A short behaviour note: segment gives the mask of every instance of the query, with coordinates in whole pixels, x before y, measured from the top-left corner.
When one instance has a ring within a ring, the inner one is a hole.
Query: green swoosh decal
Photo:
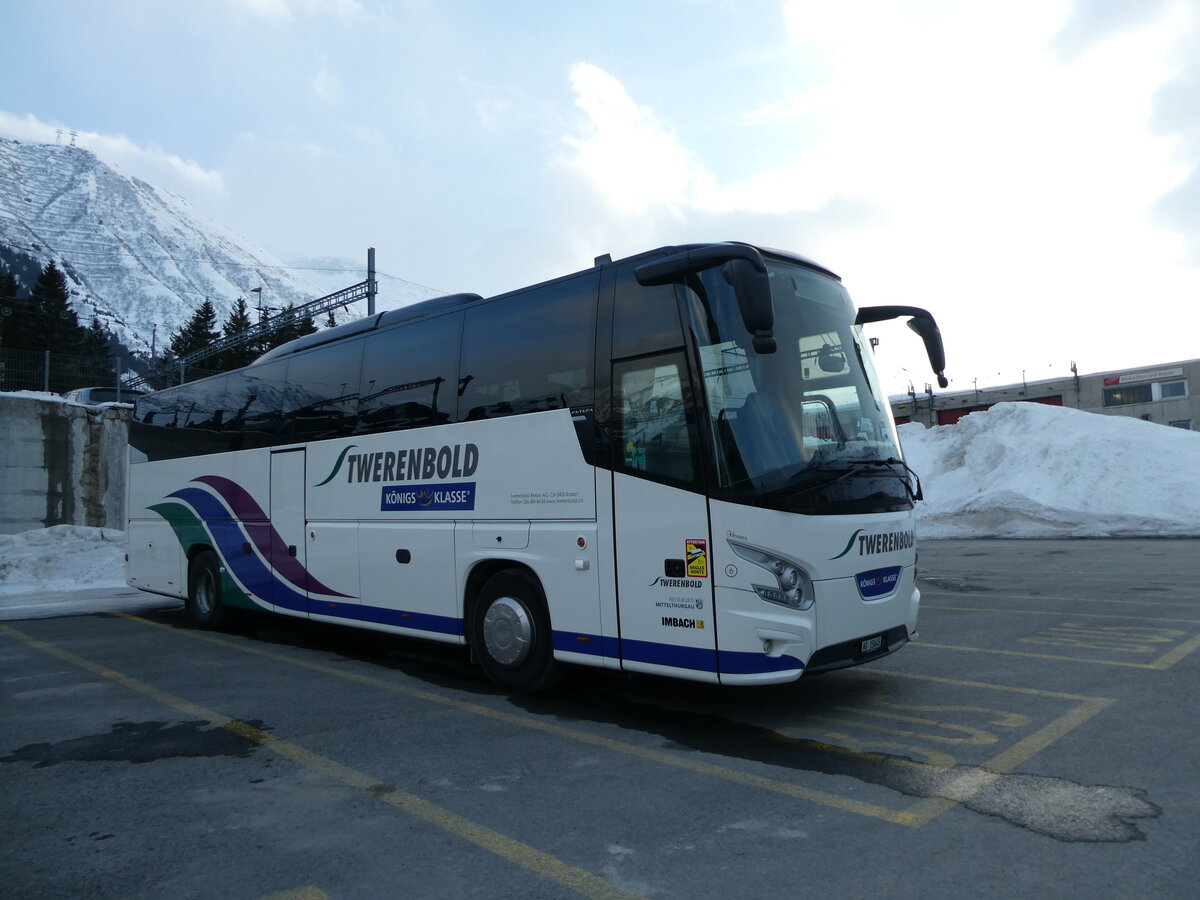
[[[340,470],[346,456],[350,450],[355,448],[357,445],[348,445],[341,453],[338,458],[332,471],[325,480],[313,486],[315,487],[327,484],[334,479]]]
[[[856,538],[862,533],[863,529],[857,529],[851,536],[845,548],[841,553],[829,559],[833,560],[839,559],[847,554],[853,545]]]

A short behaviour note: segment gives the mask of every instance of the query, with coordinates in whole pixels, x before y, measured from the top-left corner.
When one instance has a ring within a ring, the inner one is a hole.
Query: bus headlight
[[[757,584],[751,585],[760,598],[766,601],[798,610],[808,610],[815,602],[815,594],[810,577],[801,564],[773,552],[732,540],[727,541],[735,554],[773,574],[777,583],[774,587]]]

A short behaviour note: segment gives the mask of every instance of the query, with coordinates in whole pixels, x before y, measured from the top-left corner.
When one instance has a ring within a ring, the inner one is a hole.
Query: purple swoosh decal
[[[221,476],[207,475],[192,480],[208,485],[217,492],[236,518],[246,525],[246,530],[251,540],[275,571],[301,590],[349,599],[351,596],[330,589],[304,568],[298,559],[287,554],[287,544],[278,533],[261,507],[244,488],[231,480]]]

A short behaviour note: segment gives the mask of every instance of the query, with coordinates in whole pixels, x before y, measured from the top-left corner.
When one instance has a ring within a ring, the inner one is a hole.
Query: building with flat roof
[[[897,424],[913,421],[929,426],[954,423],[970,412],[985,410],[999,402],[1023,401],[1070,407],[1099,414],[1128,416],[1184,429],[1200,430],[1200,359],[1147,367],[1073,376],[967,391],[912,393],[890,397],[893,415]]]

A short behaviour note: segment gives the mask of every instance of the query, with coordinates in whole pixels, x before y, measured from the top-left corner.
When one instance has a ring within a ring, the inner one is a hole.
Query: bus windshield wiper
[[[808,476],[825,475],[834,477],[819,478],[812,482],[792,489],[782,489],[779,493],[788,495],[794,498],[819,489],[827,488],[840,482],[851,476],[860,474],[875,468],[891,468],[898,465],[916,481],[915,490],[909,478],[893,471],[886,473],[901,480],[911,500],[918,501],[924,499],[919,477],[904,460],[892,457],[884,459],[852,459],[842,460],[839,464],[830,463],[806,469],[796,475],[795,480],[809,481]]]

